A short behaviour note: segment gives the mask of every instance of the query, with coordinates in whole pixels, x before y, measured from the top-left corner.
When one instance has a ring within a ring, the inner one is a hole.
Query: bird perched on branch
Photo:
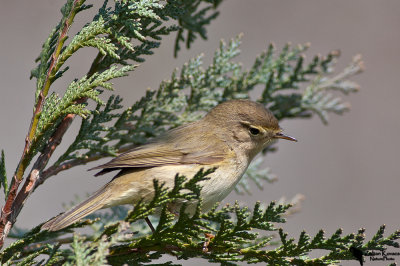
[[[69,210],[43,224],[42,229],[52,231],[56,231],[66,227],[97,210],[123,204],[136,204],[140,200],[151,201],[154,195],[153,179],[157,179],[169,188],[174,187],[174,179],[177,173],[188,178],[192,177],[202,168],[211,168],[216,167],[216,171],[209,175],[209,179],[199,182],[202,187],[201,196],[203,200],[203,211],[210,209],[215,203],[224,199],[234,188],[239,181],[254,157],[275,140],[282,139],[297,141],[293,138],[283,134],[274,115],[261,104],[247,100],[230,100],[216,106],[201,120],[177,127],[152,140],[147,144],[135,148],[118,156],[105,164],[98,166],[92,169],[102,169],[97,175],[116,170],[120,171],[115,177],[86,200]],[[188,208],[195,208],[194,204]]]

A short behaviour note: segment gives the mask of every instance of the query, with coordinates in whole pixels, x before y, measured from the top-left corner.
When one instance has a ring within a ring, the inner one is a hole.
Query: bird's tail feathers
[[[88,199],[67,211],[53,218],[41,226],[42,230],[57,231],[62,229],[74,223],[84,217],[102,208],[106,205],[107,201],[109,198],[109,190],[106,186],[101,189],[95,193],[90,197]]]

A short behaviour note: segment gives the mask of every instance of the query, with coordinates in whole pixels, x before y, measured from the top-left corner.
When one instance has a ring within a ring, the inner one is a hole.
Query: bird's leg
[[[155,229],[152,224],[148,217],[146,217],[145,220],[148,225],[150,228],[153,234],[155,231]]]

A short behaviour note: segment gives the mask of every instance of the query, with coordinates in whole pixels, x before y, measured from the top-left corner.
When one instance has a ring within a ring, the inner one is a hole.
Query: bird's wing
[[[110,171],[111,171],[123,168],[143,168],[175,164],[199,164],[206,165],[216,163],[222,161],[225,157],[228,147],[222,142],[214,141],[210,141],[209,137],[214,138],[206,131],[201,131],[194,135],[192,134],[187,137],[181,137],[180,141],[176,141],[176,136],[180,136],[185,127],[181,127],[176,129],[173,131],[154,141],[121,154],[107,163],[90,169],[104,169],[96,175],[100,175]]]

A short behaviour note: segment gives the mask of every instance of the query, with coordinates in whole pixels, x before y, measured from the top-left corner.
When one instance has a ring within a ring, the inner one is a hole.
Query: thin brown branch
[[[24,247],[22,252],[27,253],[31,253],[36,251],[45,246],[49,244],[53,245],[60,244],[68,244],[73,243],[74,239],[74,238],[72,235],[71,237],[61,238],[51,239],[38,243],[34,243]],[[84,242],[94,241],[94,237],[86,235],[82,235],[82,239],[84,239]]]
[[[60,172],[71,168],[76,166],[85,164],[89,162],[98,160],[104,157],[102,156],[93,156],[88,158],[80,159],[75,159],[59,165],[54,165],[48,168],[44,171],[42,173],[36,183],[35,186],[34,190],[39,186],[45,182],[49,177],[56,175]]]
[[[12,206],[14,200],[16,196],[18,188],[21,182],[21,180],[17,179],[15,175],[13,177],[13,181],[10,188],[5,205],[4,206],[1,210],[0,225],[0,248],[3,246],[5,237],[7,236],[12,226],[12,224],[9,218],[11,214]]]
[[[61,142],[64,135],[70,126],[75,116],[74,114],[68,114],[61,122],[53,134],[44,150],[35,163],[30,173],[26,179],[23,186],[16,197],[12,207],[11,220],[11,224],[15,223],[16,219],[30,194],[50,176],[46,175],[46,171],[41,174],[41,173],[46,166],[53,153],[57,147]],[[87,76],[93,75],[97,70],[96,66],[101,58],[101,53],[99,53],[94,60],[90,69]],[[80,104],[86,102],[87,98],[84,98],[77,100],[76,104]],[[69,169],[66,165],[64,170]]]
[[[34,190],[39,186],[44,183],[44,181],[51,177],[52,176],[56,175],[61,172],[80,165],[84,165],[90,162],[96,161],[100,159],[104,158],[107,156],[101,154],[98,154],[84,158],[73,159],[59,165],[55,164],[43,171],[36,183]],[[128,145],[118,150],[117,153],[122,153],[127,151],[135,147],[135,145]]]
[[[210,245],[208,246],[208,250],[205,252],[203,248],[204,243],[199,243],[198,247],[190,246],[188,245],[182,248],[174,245],[167,244],[167,245],[163,244],[157,245],[138,247],[119,247],[111,248],[108,257],[109,258],[120,256],[129,255],[133,253],[147,253],[155,251],[158,252],[162,252],[167,253],[173,256],[176,256],[176,251],[185,252],[193,252],[197,253],[202,256],[215,252],[220,253],[224,252],[228,252],[234,254],[245,254],[253,251],[250,249],[229,249],[229,251],[225,248],[218,247]],[[259,254],[263,257],[266,254]]]
[[[66,237],[68,238],[63,238],[52,240],[50,240],[38,243],[31,244],[23,248],[23,252],[25,253],[29,253],[34,252],[47,245],[50,244],[54,245],[55,244],[69,244],[73,242],[73,237]]]
[[[66,39],[67,33],[73,21],[78,9],[83,3],[86,0],[75,0],[70,13],[66,20],[65,20],[57,40],[56,48],[51,57],[50,65],[46,76],[46,80],[38,96],[31,121],[30,126],[25,142],[25,146],[10,186],[10,191],[7,196],[5,204],[1,211],[0,220],[0,249],[3,247],[5,239],[13,225],[16,218],[15,213],[19,213],[20,209],[23,204],[15,202],[17,196],[23,203],[30,193],[28,189],[33,187],[31,182],[36,179],[41,169],[37,169],[34,167],[26,181],[22,193],[26,195],[25,199],[23,196],[19,197],[17,195],[18,188],[23,179],[23,175],[31,159],[31,146],[35,136],[41,112],[51,84],[54,80],[54,76],[56,72],[56,65]],[[13,208],[18,207],[17,210]]]
[[[74,115],[69,113],[62,121],[53,135],[50,139],[48,144],[44,150],[35,163],[27,178],[26,178],[23,186],[19,192],[14,202],[11,218],[12,223],[14,223],[22,208],[27,198],[33,191],[36,185],[37,180],[39,179],[40,173],[44,168],[47,164],[52,155],[56,148],[61,142],[62,138],[74,119]]]
[[[182,249],[176,246],[172,245],[153,245],[155,246],[141,247],[132,248],[130,247],[125,247],[121,248],[117,247],[116,249],[112,249],[107,257],[114,257],[128,255],[132,253],[147,253],[153,251],[160,251],[165,252],[174,256],[177,255],[173,252],[176,251],[182,251]],[[199,250],[195,249],[191,248],[192,251],[197,251]]]
[[[56,129],[44,150],[33,166],[29,174],[26,178],[23,186],[18,193],[19,186],[23,179],[24,173],[32,158],[31,149],[35,136],[40,116],[45,100],[55,76],[63,63],[59,63],[60,57],[65,40],[70,27],[78,10],[86,0],[74,0],[70,13],[64,22],[60,31],[55,49],[51,57],[49,68],[47,72],[44,84],[36,100],[36,104],[28,133],[25,142],[25,146],[21,158],[14,176],[10,185],[10,190],[7,196],[6,202],[1,211],[0,222],[0,249],[2,248],[5,238],[8,234],[27,199],[32,192],[49,177],[56,174],[61,170],[58,169],[54,172],[45,172],[43,179],[41,174],[48,162],[54,151],[61,141],[63,136],[69,127],[76,115],[70,114],[65,117]],[[92,64],[88,72],[87,76],[91,76],[98,71],[100,61],[105,57],[99,52]],[[60,169],[65,170],[75,165],[63,165]],[[82,103],[86,102],[87,98],[81,98],[76,103]],[[98,158],[90,158],[94,160]]]
[[[18,194],[16,194],[20,183],[21,183],[22,179],[17,182],[13,182],[9,193],[11,205],[5,210],[9,210],[7,214],[7,221],[4,222],[5,226],[3,232],[0,223],[0,236],[4,234],[4,239],[8,234],[25,203],[30,194],[49,177],[56,174],[49,175],[44,172],[44,175],[40,174],[46,166],[54,151],[61,142],[64,135],[70,126],[75,116],[74,114],[68,114],[62,121],[53,134],[44,150],[35,163],[26,179],[24,184]],[[97,70],[96,66],[101,59],[100,52],[93,62],[88,74],[89,77],[94,74]],[[86,102],[87,98],[82,98],[77,101],[77,104]],[[66,166],[61,167],[65,170],[76,165]],[[103,157],[95,158],[91,157],[92,160],[97,160]],[[0,249],[4,243],[1,242]]]

